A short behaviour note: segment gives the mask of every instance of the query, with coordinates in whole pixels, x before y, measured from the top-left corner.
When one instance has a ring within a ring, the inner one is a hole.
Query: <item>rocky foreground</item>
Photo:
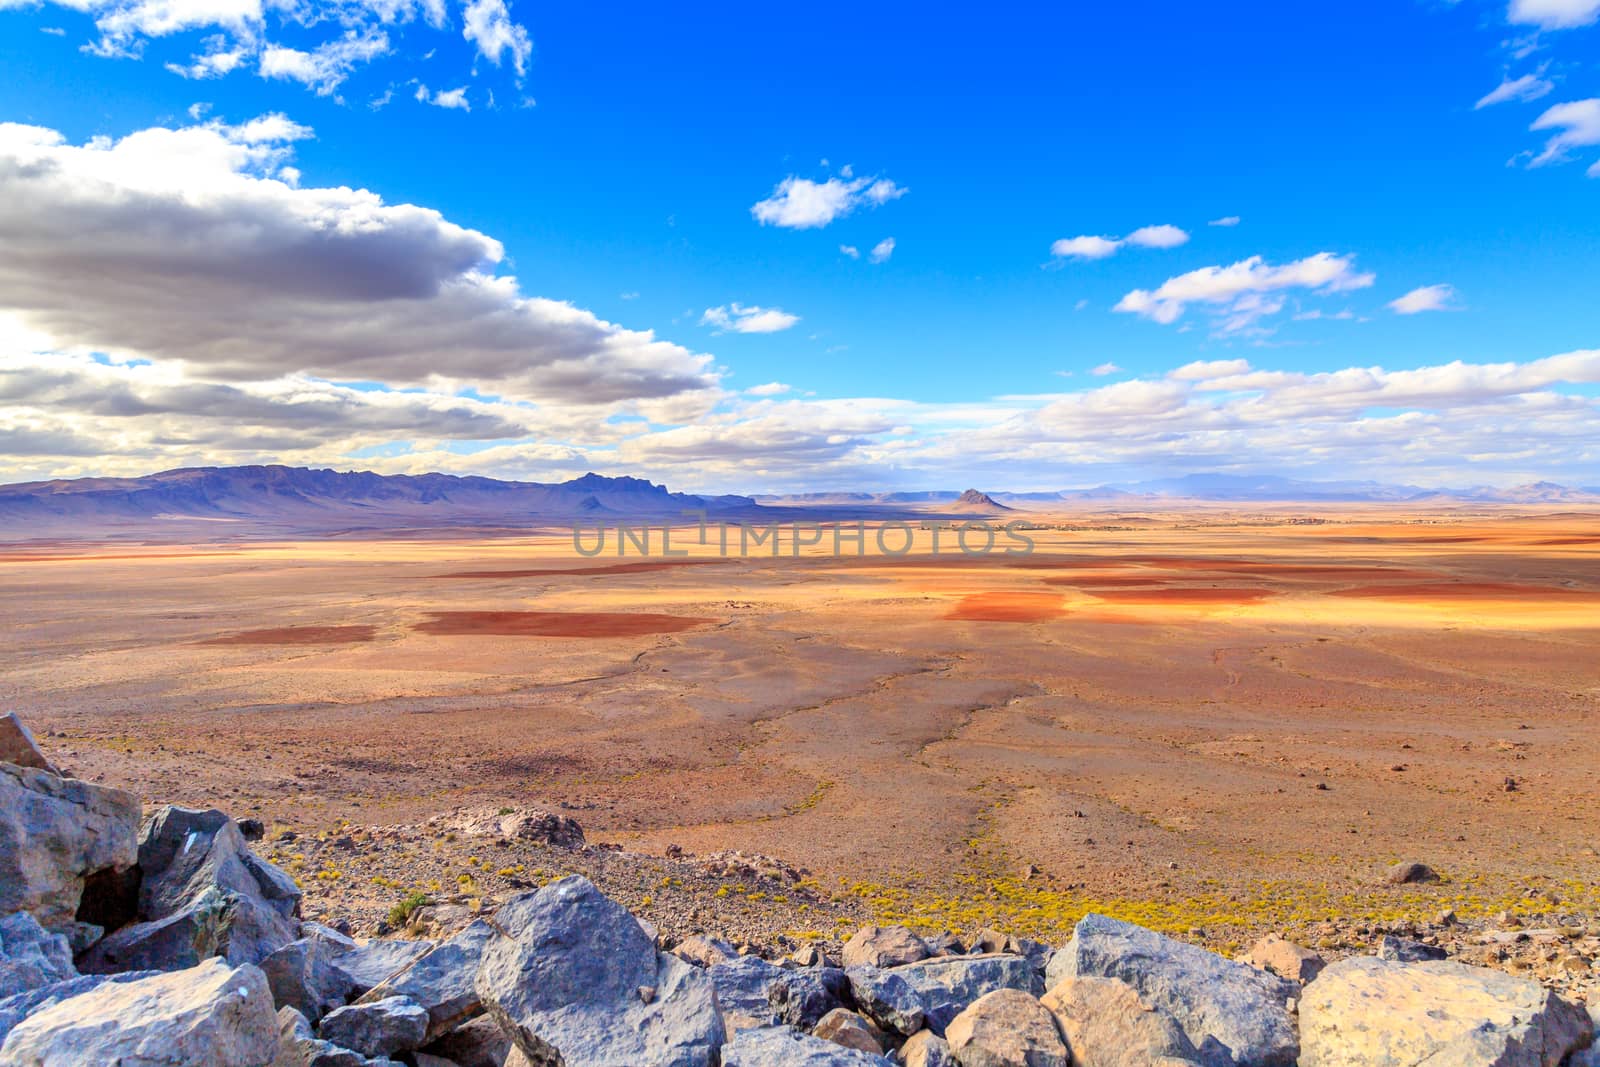
[[[1228,1067],[1369,1067],[1598,1067],[1600,1051],[1590,1048],[1600,1013],[1524,977],[1448,959],[1433,945],[1388,936],[1375,954],[1327,962],[1309,949],[1268,937],[1238,961],[1103,915],[1086,915],[1060,948],[987,930],[974,938],[922,937],[903,927],[863,927],[832,960],[814,946],[771,960],[705,934],[667,941],[582,875],[517,892],[491,908],[452,914],[417,899],[393,926],[430,907],[437,937],[352,937],[333,923],[306,921],[296,879],[250,848],[262,830],[213,811],[166,806],[145,817],[135,796],[59,774],[14,717],[0,718],[0,1067],[201,1065],[205,1067],[717,1067],[841,1067],[900,1064],[910,1067]],[[579,832],[552,816],[534,828],[546,836]]]

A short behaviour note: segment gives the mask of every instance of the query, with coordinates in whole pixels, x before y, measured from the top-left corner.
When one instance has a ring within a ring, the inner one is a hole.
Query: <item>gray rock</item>
[[[734,959],[739,955],[732,945],[721,939],[703,935],[693,935],[680,942],[671,949],[672,953],[687,962],[706,967]]]
[[[938,1035],[944,1035],[946,1026],[960,1013],[982,996],[1000,989],[1016,989],[1036,996],[1043,990],[1039,975],[1028,960],[1011,954],[983,954],[957,957],[937,957],[893,969],[892,973],[904,979],[923,1002],[927,1027]]]
[[[317,1037],[366,1056],[385,1056],[417,1049],[427,1042],[428,1014],[424,1007],[407,997],[393,996],[372,1002],[338,1008],[325,1016],[317,1026]]]
[[[958,1063],[945,1040],[927,1029],[915,1034],[905,1042],[900,1051],[900,1057],[905,1067],[959,1067]]]
[[[1194,1067],[1199,1061],[1198,1053],[1172,1016],[1143,1002],[1134,988],[1117,979],[1090,977],[1066,978],[1046,995],[1041,1003],[1053,1014],[1070,1051],[1074,1067]]]
[[[1167,1012],[1176,1020],[1205,1063],[1217,1067],[1246,1063],[1254,1067],[1293,1067],[1299,1051],[1294,1021],[1285,1003],[1300,992],[1298,984],[1125,922],[1090,913],[1077,924],[1072,941],[1053,957],[1048,970],[1052,988],[1068,977],[1114,977],[1131,985],[1145,1003]]]
[[[279,1029],[264,975],[254,966],[231,967],[218,958],[194,968],[125,982],[104,982],[94,989],[30,1015],[11,1031],[0,1051],[2,1067],[49,1067],[72,1064],[181,1064],[187,1067],[269,1067],[280,1050]]]
[[[76,956],[86,951],[105,935],[105,928],[93,923],[77,921],[59,924],[54,928],[54,932],[62,934],[67,938],[72,954]]]
[[[1446,959],[1448,954],[1443,948],[1411,940],[1385,935],[1380,939],[1376,954],[1379,958],[1393,962],[1407,963]]]
[[[1441,880],[1438,874],[1430,867],[1419,862],[1398,862],[1387,869],[1385,877],[1388,883],[1397,885],[1406,884],[1435,883]]]
[[[513,899],[496,911],[491,922],[501,934],[484,948],[475,986],[485,1007],[529,1060],[570,1067],[713,1067],[724,1035],[711,980],[705,972],[657,949],[627,910],[603,896],[587,879],[574,875]]]
[[[1569,1059],[1567,1067],[1600,1067],[1600,1001],[1589,1005],[1588,1013],[1590,1020],[1590,1028],[1593,1039],[1589,1047],[1573,1053]]]
[[[731,1036],[742,1030],[774,1026],[781,1020],[769,999],[770,990],[778,981],[786,979],[792,973],[756,956],[742,956],[707,968],[707,975],[711,979],[726,1033]]]
[[[268,980],[275,1004],[280,1008],[291,1007],[314,1024],[329,1012],[346,1005],[354,992],[355,982],[335,961],[341,950],[324,940],[301,938],[276,951],[261,962],[260,966]]]
[[[309,1021],[292,1007],[279,1008],[277,1017],[280,1029],[278,1057],[273,1061],[272,1067],[403,1067],[387,1057],[370,1058],[359,1053],[314,1036]]]
[[[482,1004],[474,985],[483,949],[496,934],[486,921],[479,920],[416,959],[410,966],[388,978],[361,996],[356,1003],[368,1003],[396,995],[410,998],[424,1007],[429,1015],[427,1039],[431,1041],[482,1010]]]
[[[883,1056],[843,1047],[800,1032],[790,1027],[774,1027],[743,1031],[722,1048],[722,1067],[893,1067],[892,1061]]]
[[[808,1030],[830,1011],[842,1006],[849,1006],[853,1001],[849,982],[845,972],[837,968],[812,968],[790,972],[769,988],[769,1005],[782,1023]]]
[[[436,943],[428,940],[373,939],[360,947],[343,952],[335,957],[338,966],[355,981],[355,993],[362,994],[409,967],[417,959],[436,947]]]
[[[76,977],[78,973],[73,964],[69,941],[64,935],[48,933],[28,912],[19,911],[0,920],[0,1000]]]
[[[1402,963],[1357,956],[1331,964],[1305,990],[1299,1006],[1303,1067],[1397,1067],[1415,1064],[1481,1064],[1496,1067],[1556,1067],[1568,1053],[1588,1043],[1593,1025],[1587,1014],[1532,981],[1493,970],[1446,961]]]
[[[885,1035],[866,1018],[857,1013],[844,1008],[836,1008],[821,1019],[813,1030],[813,1036],[840,1046],[874,1054],[882,1054],[886,1042]]]
[[[426,1046],[424,1051],[453,1061],[461,1067],[503,1067],[512,1046],[509,1038],[489,1016],[479,1016],[462,1024]]]
[[[55,774],[60,773],[43,754],[29,729],[13,712],[0,716],[0,762],[42,770]]]
[[[313,921],[305,921],[301,923],[300,934],[302,938],[326,943],[340,952],[357,949],[361,946],[355,939],[327,925]]]
[[[12,996],[0,1001],[0,1044],[4,1041],[9,1032],[25,1018],[65,1000],[87,993],[107,982],[130,982],[157,975],[162,972],[144,971],[110,975],[94,975],[74,977]]]
[[[881,1028],[905,1036],[910,1036],[923,1028],[926,1014],[921,996],[913,989],[904,976],[893,971],[864,966],[850,968],[846,971],[853,998],[859,1010]]]
[[[1052,1014],[1028,993],[1014,989],[1001,989],[981,997],[949,1023],[945,1037],[960,1067],[1069,1067],[1069,1056]]]
[[[904,926],[881,927],[870,926],[861,928],[844,944],[841,956],[844,966],[860,966],[893,967],[922,960],[930,956],[929,948],[923,940]]]
[[[103,872],[131,869],[137,858],[138,800],[128,793],[58,776],[48,771],[0,762],[0,914],[26,909],[47,929],[75,921],[86,880]]]

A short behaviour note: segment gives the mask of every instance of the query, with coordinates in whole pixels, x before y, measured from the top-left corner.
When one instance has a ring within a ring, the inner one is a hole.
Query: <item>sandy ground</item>
[[[415,823],[460,805],[518,805],[571,812],[594,840],[652,853],[746,849],[807,867],[820,890],[860,913],[958,928],[985,922],[1054,935],[1092,906],[1174,930],[1291,929],[1334,916],[1373,922],[1440,910],[1482,915],[1554,896],[1570,909],[1596,911],[1600,861],[1600,515],[1532,511],[1429,515],[1353,508],[1281,515],[1178,514],[1119,521],[1061,517],[1029,557],[932,553],[924,532],[909,557],[830,558],[827,542],[800,555],[721,561],[688,530],[673,537],[691,561],[577,556],[565,534],[512,539],[126,547],[37,544],[0,553],[0,707],[20,711],[74,771],[157,799],[216,806],[312,838],[356,827]],[[1386,865],[1420,859],[1445,875],[1442,885],[1396,889],[1380,884]],[[369,889],[379,899],[405,891],[403,870]]]

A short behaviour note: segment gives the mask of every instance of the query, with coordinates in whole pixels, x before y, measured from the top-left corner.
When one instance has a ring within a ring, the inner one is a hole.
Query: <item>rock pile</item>
[[[1474,1067],[1594,1067],[1594,1016],[1530,980],[1429,956],[1426,946],[1389,938],[1381,954],[1325,964],[1314,952],[1268,937],[1238,962],[1108,916],[1087,915],[1059,949],[985,930],[965,946],[952,937],[925,938],[904,927],[864,927],[846,942],[838,966],[815,949],[774,963],[711,936],[688,938],[665,951],[655,930],[578,875],[518,894],[440,941],[377,937],[362,942],[300,916],[300,891],[286,874],[254,854],[241,827],[221,812],[162,807],[143,820],[132,796],[57,774],[19,723],[0,721],[3,750],[30,763],[0,762],[0,1067],[102,1064],[237,1067],[1287,1067]],[[453,815],[458,832],[581,839],[581,830],[537,812]]]

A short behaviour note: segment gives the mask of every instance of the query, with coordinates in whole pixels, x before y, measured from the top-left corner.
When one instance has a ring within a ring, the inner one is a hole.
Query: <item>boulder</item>
[[[568,1067],[714,1067],[724,1035],[711,980],[704,971],[657,950],[632,916],[581,876],[572,876],[512,899],[496,911],[491,921],[498,934],[483,950],[475,986],[486,1009],[527,1057],[537,1063],[556,1062]]]
[[[1588,1007],[1593,1040],[1589,1047],[1573,1053],[1569,1060],[1567,1067],[1600,1067],[1600,999]]]
[[[1198,1053],[1174,1018],[1144,1002],[1130,985],[1116,979],[1091,977],[1066,978],[1040,1001],[1053,1014],[1070,1051],[1074,1067],[1192,1067],[1199,1063]]]
[[[915,1034],[905,1042],[900,1051],[900,1057],[905,1067],[959,1067],[957,1062],[946,1040],[925,1029]]]
[[[427,1040],[433,1040],[483,1010],[475,985],[476,975],[483,950],[496,933],[486,921],[478,920],[456,935],[420,956],[405,969],[391,976],[361,996],[356,1003],[369,1003],[396,995],[408,997],[424,1007],[428,1013]]]
[[[391,996],[376,1001],[339,1008],[326,1015],[317,1026],[317,1037],[370,1057],[413,1051],[426,1043],[429,1016],[426,1009],[409,997]]]
[[[893,969],[892,973],[903,979],[922,1000],[927,1028],[942,1036],[949,1022],[982,996],[1000,989],[1014,989],[1036,995],[1042,991],[1039,976],[1030,962],[1021,957],[1008,954],[985,954],[972,956],[936,957]]]
[[[892,1061],[883,1056],[841,1046],[784,1026],[742,1031],[722,1048],[722,1067],[893,1067]]]
[[[807,944],[796,950],[787,957],[788,961],[798,966],[803,967],[832,966],[832,962],[824,952],[815,945]]]
[[[772,985],[769,991],[769,1004],[780,1020],[788,1025],[809,1030],[827,1013],[841,1006],[851,1006],[853,998],[846,972],[837,968],[813,968],[790,972]]]
[[[841,960],[846,967],[863,965],[879,967],[893,967],[929,958],[930,952],[923,940],[904,926],[885,927],[869,926],[858,930],[843,946]]]
[[[0,1065],[11,1067],[52,1067],[59,1064],[182,1064],[186,1067],[267,1067],[278,1057],[279,1029],[265,976],[254,966],[232,967],[216,958],[190,969],[126,982],[104,982],[92,990],[32,1014],[12,1030],[0,1048]]]
[[[1379,958],[1393,962],[1407,963],[1443,960],[1447,958],[1447,953],[1443,948],[1412,940],[1386,935],[1379,940],[1376,954]]]
[[[1386,1067],[1397,1064],[1492,1064],[1496,1067],[1556,1067],[1569,1052],[1587,1045],[1593,1025],[1585,1012],[1563,1001],[1537,983],[1498,971],[1444,961],[1401,963],[1370,957],[1355,957],[1331,964],[1304,991],[1299,1007],[1303,1067]]]
[[[58,771],[42,753],[31,732],[15,713],[0,714],[0,762],[36,769],[59,775]]]
[[[509,1039],[494,1020],[486,1016],[478,1016],[462,1024],[424,1047],[424,1051],[452,1061],[462,1067],[502,1067],[512,1047]]]
[[[1431,867],[1419,862],[1409,861],[1394,864],[1386,870],[1385,879],[1389,884],[1397,885],[1408,884],[1437,883],[1442,879]]]
[[[1255,942],[1241,960],[1259,969],[1268,971],[1282,978],[1302,984],[1310,982],[1326,966],[1326,962],[1318,953],[1288,941],[1275,934],[1270,934]]]
[[[684,939],[672,949],[673,954],[687,962],[701,966],[708,967],[734,959],[738,954],[732,945],[721,939],[696,934]]]
[[[1068,1050],[1059,1033],[1053,1015],[1034,996],[1020,990],[1007,988],[986,994],[964,1010],[947,1026],[945,1037],[960,1067],[1069,1067]]]
[[[776,1025],[780,1019],[769,998],[770,991],[776,983],[787,978],[792,973],[757,956],[741,956],[727,962],[713,965],[706,972],[712,983],[726,1033],[732,1035],[742,1030]]]
[[[102,975],[79,976],[52,983],[0,1000],[0,1045],[4,1041],[9,1032],[25,1018],[63,1001],[89,992],[107,982],[130,982],[157,975],[162,972],[145,971],[106,976]]]
[[[131,869],[137,859],[137,838],[140,804],[131,794],[59,776],[48,771],[0,762],[0,915],[26,909],[47,929],[75,921],[86,881],[101,873]]]
[[[338,966],[354,980],[356,994],[362,994],[409,967],[416,960],[436,947],[436,943],[428,940],[372,939],[364,945],[342,952],[335,957]]]
[[[926,1014],[921,997],[901,975],[893,971],[864,966],[849,968],[846,972],[857,1008],[880,1028],[905,1036],[910,1036],[923,1028]]]
[[[1299,985],[1255,968],[1125,922],[1090,913],[1077,923],[1072,940],[1051,959],[1048,973],[1052,988],[1068,977],[1118,978],[1133,987],[1145,1003],[1170,1013],[1198,1051],[1202,1062],[1217,1067],[1246,1063],[1254,1067],[1294,1067],[1298,1051],[1295,1023],[1285,1004],[1300,993]]]
[[[0,919],[0,999],[4,999],[78,976],[67,937],[46,931],[29,912],[20,911]]]
[[[812,1031],[814,1036],[840,1046],[880,1055],[884,1050],[885,1038],[883,1033],[863,1016],[844,1008],[836,1008],[823,1017]]]
[[[277,1016],[280,1029],[278,1054],[271,1067],[403,1067],[387,1057],[370,1058],[359,1053],[314,1036],[309,1021],[292,1007],[280,1008]]]
[[[275,1004],[280,1008],[291,1007],[314,1024],[330,1011],[345,1006],[354,991],[355,981],[335,962],[340,949],[326,941],[308,938],[303,938],[287,945],[267,957],[259,966],[268,980]]]

